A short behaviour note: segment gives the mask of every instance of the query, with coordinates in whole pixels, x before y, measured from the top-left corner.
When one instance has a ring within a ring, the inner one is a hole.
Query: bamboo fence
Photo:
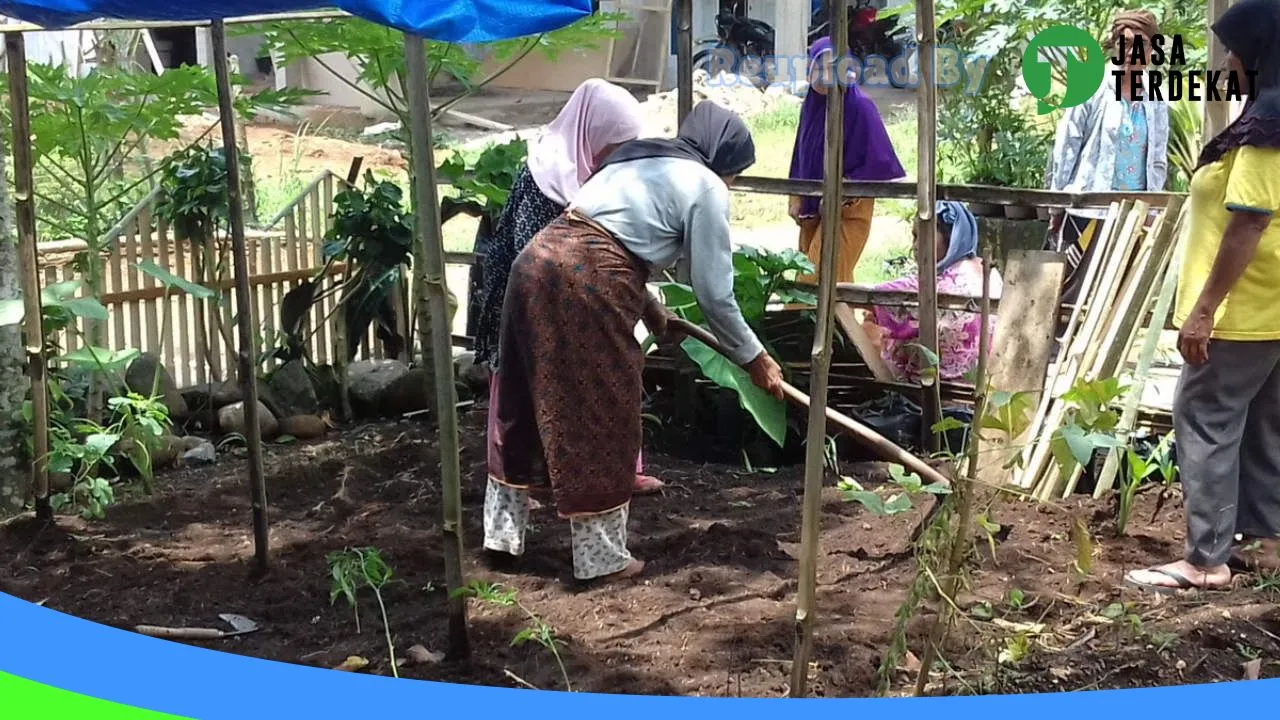
[[[155,200],[151,197],[134,210],[104,257],[104,289],[99,299],[109,314],[100,335],[109,350],[135,349],[160,355],[179,387],[222,382],[235,377],[235,349],[226,340],[233,337],[234,319],[238,312],[229,260],[221,282],[199,282],[196,262],[211,259],[212,252],[189,241],[178,241],[172,229],[154,214]],[[274,229],[246,233],[251,305],[258,323],[254,347],[257,357],[280,341],[279,307],[286,293],[324,270],[323,250],[325,233],[330,229],[334,195],[345,181],[326,170],[283,211]],[[333,363],[338,330],[337,298],[330,297],[312,307],[307,322],[307,353],[315,363]],[[70,261],[87,246],[80,240],[40,243],[41,282],[46,286],[82,277]],[[169,290],[137,266],[147,260],[192,283],[217,291],[217,300],[201,300],[176,287]],[[53,338],[66,353],[84,346],[89,328],[81,318],[74,331],[65,331]],[[371,329],[362,340],[358,356],[370,358],[384,357]],[[341,282],[347,267],[337,262],[326,271],[328,282]],[[214,240],[229,246],[226,236]]]

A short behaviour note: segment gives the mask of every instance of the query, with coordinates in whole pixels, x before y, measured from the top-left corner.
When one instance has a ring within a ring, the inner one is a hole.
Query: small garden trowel
[[[175,640],[209,640],[226,638],[254,632],[259,630],[259,625],[254,621],[242,615],[226,613],[218,616],[233,628],[229,631],[211,628],[179,628],[142,625],[135,627],[135,632],[151,637]]]

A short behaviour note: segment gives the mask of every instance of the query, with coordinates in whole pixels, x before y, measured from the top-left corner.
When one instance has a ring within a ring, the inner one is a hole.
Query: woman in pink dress
[[[938,295],[956,295],[981,298],[983,285],[983,262],[978,256],[976,219],[961,202],[942,201],[936,205],[937,225],[937,288]],[[919,382],[923,356],[919,351],[919,318],[917,309],[876,307],[864,325],[881,350],[882,357],[897,379],[910,382]],[[976,312],[941,309],[938,313],[939,359],[938,374],[943,381],[964,380],[976,367],[978,359],[981,318]],[[874,286],[875,290],[906,292],[918,292],[919,286],[918,275],[914,274]],[[1001,279],[994,267],[991,272],[990,291],[992,299],[999,299],[1001,292]],[[995,315],[990,317],[989,333],[994,333]]]

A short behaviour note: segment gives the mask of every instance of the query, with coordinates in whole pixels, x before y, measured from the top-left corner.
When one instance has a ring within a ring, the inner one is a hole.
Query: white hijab
[[[546,130],[531,146],[528,153],[527,164],[535,184],[546,197],[561,206],[567,206],[583,183],[594,172],[596,157],[606,147],[635,139],[640,135],[642,127],[640,103],[627,91],[602,79],[593,78],[586,81],[577,88],[566,105]]]

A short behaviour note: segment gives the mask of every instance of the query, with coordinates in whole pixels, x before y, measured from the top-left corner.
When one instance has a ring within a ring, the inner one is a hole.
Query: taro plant
[[[281,324],[291,353],[303,354],[306,344],[305,323],[312,306],[327,298],[338,295],[347,342],[347,357],[353,358],[362,338],[375,321],[379,334],[397,355],[405,341],[396,328],[393,310],[394,291],[412,260],[413,233],[412,220],[404,206],[402,189],[394,182],[376,180],[371,172],[365,176],[366,189],[350,188],[335,196],[332,224],[325,237],[325,264],[314,277],[288,293],[281,303]],[[323,291],[320,286],[333,264],[347,262],[348,268],[342,279]]]
[[[374,595],[381,617],[393,676],[399,678],[396,656],[382,591],[392,581],[393,571],[382,557],[379,550],[373,547],[364,547],[329,553],[327,559],[331,580],[330,601],[332,605],[340,598],[345,599],[355,614],[357,633],[360,633],[358,596],[361,591],[367,589]]]
[[[567,692],[573,692],[565,664],[559,650],[562,643],[557,637],[553,628],[518,599],[516,591],[497,584],[475,581],[454,591],[455,596],[473,598],[498,607],[515,607],[525,615],[529,624],[512,638],[511,645],[517,646],[532,642],[541,646],[551,654],[559,669]]]
[[[813,305],[817,298],[796,283],[796,276],[815,272],[814,266],[804,254],[792,249],[776,252],[747,246],[736,250],[733,260],[735,297],[746,321],[763,340],[762,324],[769,306],[774,303]],[[736,392],[741,405],[772,440],[780,446],[784,444],[787,427],[785,405],[753,385],[747,372],[696,339],[686,337],[681,343],[682,350],[700,369],[704,377],[719,386]],[[703,324],[705,320],[690,286],[669,282],[660,285],[663,301],[673,313],[692,323]],[[651,337],[646,343],[646,351],[653,342]]]
[[[1173,433],[1169,433],[1160,439],[1156,446],[1148,455],[1144,456],[1132,447],[1126,448],[1126,462],[1127,470],[1124,483],[1118,495],[1116,526],[1116,533],[1124,536],[1137,494],[1142,485],[1149,480],[1158,478],[1162,483],[1161,494],[1157,507],[1157,513],[1163,504],[1167,492],[1176,478],[1177,469],[1173,459],[1172,446]]]

